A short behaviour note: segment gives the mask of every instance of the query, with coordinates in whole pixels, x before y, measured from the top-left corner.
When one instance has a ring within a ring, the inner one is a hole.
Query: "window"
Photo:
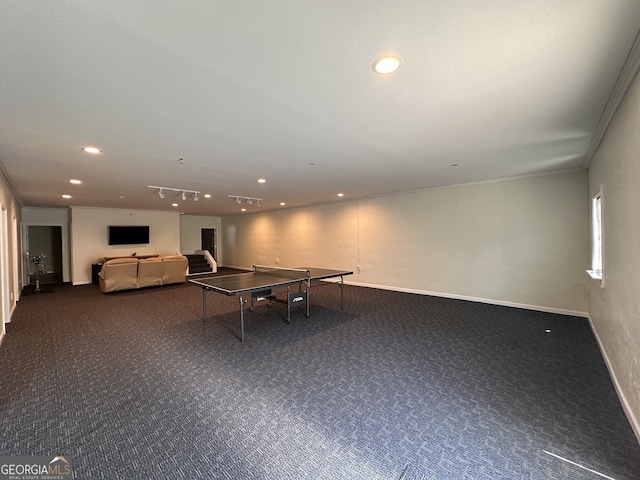
[[[587,271],[592,278],[601,280],[601,287],[603,279],[603,240],[602,207],[603,191],[601,186],[593,196],[591,203],[591,269]]]

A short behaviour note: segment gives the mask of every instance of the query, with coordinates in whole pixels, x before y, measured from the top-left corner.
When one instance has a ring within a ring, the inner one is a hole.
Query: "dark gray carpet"
[[[294,311],[290,325],[285,324],[286,305],[260,306],[246,317],[246,343],[239,342],[238,298],[208,293],[209,321],[201,323],[201,289],[186,284],[104,295],[94,285],[80,286],[56,285],[52,294],[22,297],[0,350],[0,455],[62,455],[71,461],[77,479],[401,479],[603,479],[628,480],[640,478],[640,448],[624,415],[586,319],[460,301],[350,286],[345,287],[346,311],[339,310],[339,288],[333,285],[312,289],[311,318]]]

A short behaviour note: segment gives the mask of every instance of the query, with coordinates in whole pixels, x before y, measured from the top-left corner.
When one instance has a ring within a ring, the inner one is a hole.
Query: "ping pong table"
[[[212,291],[230,296],[238,296],[240,308],[241,339],[244,343],[244,295],[250,295],[251,301],[250,312],[254,307],[254,301],[269,300],[269,307],[273,301],[287,302],[287,323],[290,323],[291,308],[304,305],[306,318],[310,316],[309,297],[311,282],[340,277],[339,285],[341,290],[341,309],[344,309],[344,276],[354,274],[350,271],[310,267],[287,268],[271,266],[253,265],[251,272],[188,280],[193,284],[202,288],[203,322],[207,319],[207,292]],[[287,300],[280,300],[273,293],[273,288],[286,287],[287,295]],[[291,286],[299,285],[295,292],[291,292]]]

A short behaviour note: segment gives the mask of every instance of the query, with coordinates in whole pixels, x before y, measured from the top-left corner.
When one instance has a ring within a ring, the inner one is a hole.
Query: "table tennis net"
[[[310,272],[304,269],[288,268],[271,266],[257,265],[253,265],[253,271],[256,273],[262,273],[276,276],[281,277],[293,279],[305,279],[310,277]]]

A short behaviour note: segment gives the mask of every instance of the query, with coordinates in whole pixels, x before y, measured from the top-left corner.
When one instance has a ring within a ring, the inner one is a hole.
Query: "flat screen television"
[[[145,244],[149,244],[149,226],[108,226],[108,239],[109,245],[122,245]]]

